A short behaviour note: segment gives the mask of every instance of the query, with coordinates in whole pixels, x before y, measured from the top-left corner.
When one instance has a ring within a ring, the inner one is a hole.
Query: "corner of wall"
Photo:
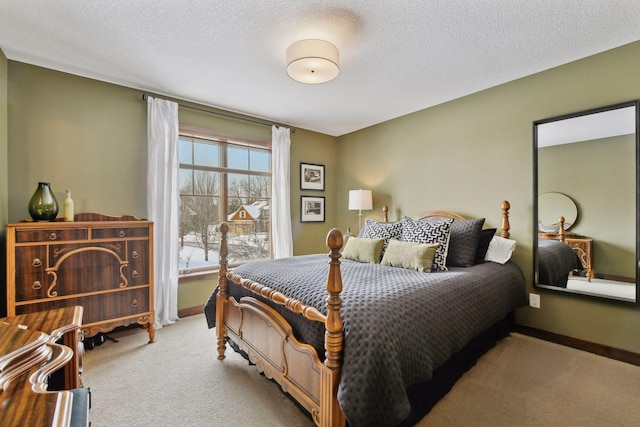
[[[8,217],[8,106],[8,59],[0,48],[0,224],[6,224]],[[4,226],[0,230],[0,282],[2,285],[0,288],[0,317],[5,314],[6,300],[5,302],[6,276],[6,246],[5,241],[6,235]]]

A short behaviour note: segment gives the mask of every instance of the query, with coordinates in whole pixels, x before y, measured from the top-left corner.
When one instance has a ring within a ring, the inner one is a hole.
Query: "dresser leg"
[[[155,337],[156,329],[153,323],[154,322],[150,322],[147,327],[149,338],[149,343],[154,343],[155,341]]]

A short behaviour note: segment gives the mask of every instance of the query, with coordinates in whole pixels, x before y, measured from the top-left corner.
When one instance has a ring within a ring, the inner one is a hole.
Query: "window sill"
[[[189,273],[185,273],[179,274],[178,284],[204,280],[213,279],[217,280],[219,276],[219,267],[218,269],[199,271],[194,271]],[[228,268],[233,268],[243,264],[238,262],[237,264],[229,265]]]
[[[212,279],[216,279],[217,281],[219,270],[217,269],[215,270],[198,271],[194,272],[181,274],[179,276],[178,284],[181,284],[191,282]]]

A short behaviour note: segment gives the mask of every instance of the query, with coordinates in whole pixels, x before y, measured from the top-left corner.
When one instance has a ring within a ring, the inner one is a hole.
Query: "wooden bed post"
[[[565,227],[564,229],[565,218],[562,216],[560,216],[559,219],[559,232],[560,240],[563,242],[565,242]]]
[[[502,206],[501,204],[502,214],[502,221],[501,232],[500,236],[504,238],[509,238],[510,234],[509,229],[510,231],[509,215],[510,203],[507,201],[503,201]]]
[[[345,426],[345,419],[337,400],[337,391],[342,363],[343,339],[343,322],[341,316],[342,300],[340,296],[342,289],[342,281],[340,269],[340,250],[343,245],[343,237],[341,231],[335,228],[328,233],[326,242],[330,250],[330,265],[326,288],[329,295],[326,300],[327,314],[325,325],[325,357],[324,364],[328,369],[323,371],[321,385],[321,393],[322,397],[320,411],[321,426]]]
[[[224,311],[226,302],[228,298],[228,284],[227,280],[228,260],[227,234],[229,230],[229,225],[224,221],[220,226],[221,237],[219,257],[220,268],[219,269],[218,293],[216,296],[216,326],[217,340],[218,360],[222,360],[225,358],[226,344],[226,330],[224,320]]]

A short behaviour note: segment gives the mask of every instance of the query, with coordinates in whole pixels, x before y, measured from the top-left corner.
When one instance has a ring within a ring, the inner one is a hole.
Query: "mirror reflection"
[[[550,192],[538,195],[538,231],[551,234],[559,233],[561,223],[566,232],[574,225],[577,219],[577,206],[571,198],[561,193]]]
[[[637,132],[637,114],[638,102],[633,102],[534,122],[534,150],[536,198],[534,202],[536,285],[560,291],[628,302],[637,302],[637,258],[636,254],[637,228],[636,174],[638,137]]]

